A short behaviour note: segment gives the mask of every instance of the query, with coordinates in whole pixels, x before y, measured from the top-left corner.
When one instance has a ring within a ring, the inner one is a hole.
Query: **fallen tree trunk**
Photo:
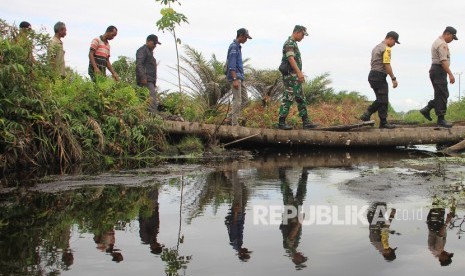
[[[357,128],[361,128],[367,126],[374,126],[376,121],[372,120],[371,121],[363,122],[355,124],[345,125],[341,125],[325,127],[318,128],[318,130],[335,131],[347,131],[352,130]]]
[[[396,162],[402,159],[418,159],[432,157],[429,155],[420,151],[396,150],[388,150],[384,151],[372,150],[347,149],[343,150],[335,148],[333,149],[325,149],[321,151],[306,151],[300,155],[298,151],[288,155],[289,151],[285,151],[286,153],[277,154],[274,152],[270,155],[265,154],[250,160],[241,160],[236,162],[220,163],[219,167],[224,170],[229,170],[234,171],[240,169],[248,169],[255,168],[263,171],[267,171],[267,174],[278,173],[276,168],[285,166],[294,167],[317,168],[351,168],[349,167],[371,164],[376,164],[381,168],[390,167]]]
[[[461,151],[465,149],[465,140],[460,141],[460,142],[453,145],[441,151],[447,154],[454,153]]]
[[[313,130],[305,130],[301,129],[291,130],[287,130],[256,128],[251,128],[238,126],[216,125],[191,122],[165,121],[164,128],[167,133],[175,134],[194,135],[209,138],[215,137],[223,142],[228,142],[248,137],[243,143],[257,143],[267,145],[299,145],[316,146],[339,147],[368,147],[391,146],[407,146],[423,144],[444,144],[457,143],[465,138],[465,126],[455,126],[449,129],[444,128],[424,127],[385,129],[372,128],[339,132],[322,130],[317,129]]]

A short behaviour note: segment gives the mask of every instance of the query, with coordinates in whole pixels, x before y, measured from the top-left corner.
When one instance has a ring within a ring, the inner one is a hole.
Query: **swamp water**
[[[465,239],[461,239],[465,230],[465,193],[462,178],[465,169],[460,158],[444,159],[419,151],[393,151],[387,152],[314,152],[295,154],[273,154],[243,161],[237,161],[216,165],[214,169],[204,165],[168,165],[157,168],[90,176],[58,176],[28,189],[3,188],[0,193],[0,275],[406,275],[414,272],[420,275],[462,275],[465,270]]]

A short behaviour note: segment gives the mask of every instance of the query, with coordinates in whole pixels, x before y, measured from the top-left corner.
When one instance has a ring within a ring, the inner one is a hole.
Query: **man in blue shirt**
[[[244,77],[244,73],[242,55],[241,48],[242,48],[241,44],[244,44],[248,39],[252,39],[249,34],[247,29],[242,28],[237,31],[237,36],[230,45],[228,49],[227,62],[228,71],[227,74],[228,81],[233,83],[232,84],[233,100],[231,116],[231,125],[238,125],[238,120],[241,108],[241,106],[245,105],[247,101],[247,93],[243,85]]]

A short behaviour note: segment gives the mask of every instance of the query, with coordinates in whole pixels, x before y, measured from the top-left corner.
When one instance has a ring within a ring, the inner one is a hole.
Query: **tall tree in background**
[[[179,88],[179,92],[182,92],[181,84],[180,69],[179,55],[178,48],[178,44],[181,44],[181,39],[177,38],[175,29],[176,25],[180,25],[182,22],[189,23],[186,16],[184,14],[176,12],[170,5],[177,3],[177,4],[181,5],[180,1],[176,0],[154,0],[160,3],[163,7],[160,12],[162,16],[161,19],[156,22],[158,29],[162,31],[168,30],[173,36],[175,41],[177,61],[178,83]]]

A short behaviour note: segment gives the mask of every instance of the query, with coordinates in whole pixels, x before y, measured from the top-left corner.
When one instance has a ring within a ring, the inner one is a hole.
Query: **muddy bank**
[[[461,197],[465,197],[465,187],[463,180],[465,173],[465,166],[463,166],[465,159],[453,157],[445,158],[431,158],[402,160],[395,163],[393,167],[382,168],[378,167],[367,168],[362,171],[360,176],[343,183],[340,183],[339,188],[343,192],[361,199],[373,201],[405,202],[420,197],[436,197],[440,198]],[[465,204],[464,202],[458,203]]]
[[[155,168],[150,168],[134,170],[112,172],[98,175],[63,175],[49,176],[41,180],[41,182],[27,189],[29,191],[54,193],[55,192],[71,190],[86,187],[112,185],[118,185],[130,187],[141,187],[159,184],[163,184],[172,179],[179,178],[188,175],[203,175],[212,172],[214,168],[210,168],[203,165],[195,164],[186,165],[166,164]],[[7,193],[19,189],[17,188],[1,188],[0,193]]]
[[[173,179],[178,179],[183,176],[194,176],[205,175],[214,171],[233,171],[241,169],[260,170],[272,175],[276,172],[276,167],[304,167],[308,169],[317,168],[338,168],[355,169],[360,171],[360,176],[340,184],[340,189],[359,198],[371,200],[386,200],[395,201],[407,198],[412,195],[427,196],[463,191],[462,179],[465,174],[465,159],[458,157],[431,157],[433,153],[422,151],[395,150],[387,152],[361,151],[348,151],[276,152],[263,153],[255,159],[249,151],[232,151],[227,155],[211,154],[201,159],[192,159],[197,164],[165,164],[152,168],[113,171],[96,175],[58,175],[45,177],[29,188],[19,188],[23,190],[42,192],[56,192],[94,186],[117,185],[132,187],[141,187],[167,183]],[[15,188],[0,188],[0,193],[7,193],[19,189]],[[170,161],[181,160],[185,163],[191,159],[179,156]]]

